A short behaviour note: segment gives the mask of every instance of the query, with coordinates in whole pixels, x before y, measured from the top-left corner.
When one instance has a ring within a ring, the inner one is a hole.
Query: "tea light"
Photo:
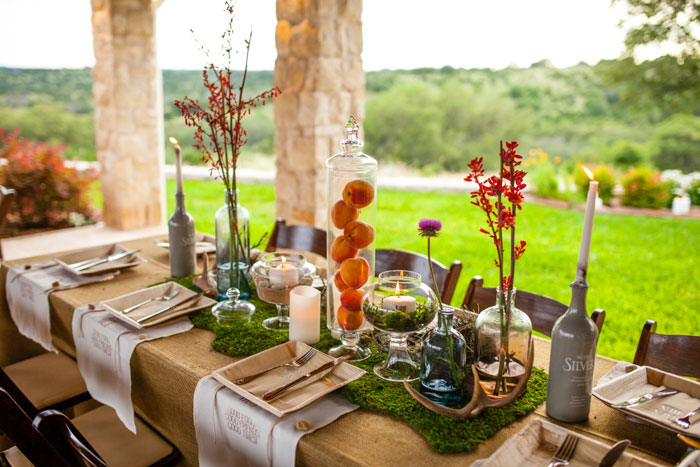
[[[298,284],[298,270],[293,264],[287,263],[285,258],[282,256],[282,263],[276,267],[269,270],[270,284],[282,286],[293,286]]]
[[[298,286],[291,290],[290,295],[290,303],[289,313],[290,317],[289,326],[289,340],[297,340],[309,344],[313,344],[319,342],[320,338],[320,292],[311,286]]]
[[[415,297],[404,295],[400,295],[400,286],[398,282],[396,284],[396,295],[385,297],[382,302],[382,307],[387,310],[398,310],[406,312],[412,312],[416,310],[417,305]]]

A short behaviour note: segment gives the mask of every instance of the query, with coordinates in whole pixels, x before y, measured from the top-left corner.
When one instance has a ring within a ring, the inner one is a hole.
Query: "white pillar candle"
[[[281,264],[269,270],[270,284],[282,286],[293,286],[298,284],[298,270],[294,265],[283,261]]]
[[[593,225],[598,187],[598,182],[592,179],[592,173],[583,167],[582,167],[591,178],[587,200],[584,223],[581,240],[580,248],[577,265],[576,282],[584,282],[586,281],[592,234]]]
[[[392,295],[384,298],[382,304],[382,308],[389,310],[397,310],[407,312],[414,312],[417,306],[416,300],[414,297],[405,295]]]
[[[290,316],[289,329],[289,340],[297,340],[310,345],[316,343],[320,340],[320,292],[315,288],[308,286],[298,286],[290,291],[290,305],[289,312]]]
[[[170,137],[169,140],[174,146],[175,153],[176,159],[176,175],[177,189],[177,193],[183,193],[182,171],[181,167],[182,163],[181,156],[181,148],[178,143],[178,142],[174,137]]]
[[[674,197],[672,204],[672,211],[673,215],[685,215],[689,214],[690,210],[690,198],[686,195],[682,196],[678,196]]]

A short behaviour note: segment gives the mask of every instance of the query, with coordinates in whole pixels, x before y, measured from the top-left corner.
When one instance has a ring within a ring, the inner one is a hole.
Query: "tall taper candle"
[[[593,179],[593,173],[582,165],[581,167],[591,179],[587,199],[584,224],[582,234],[576,274],[576,283],[585,283],[586,281],[591,242],[596,200],[598,188],[598,182]]]
[[[176,173],[177,189],[177,193],[183,193],[182,170],[181,165],[182,167],[181,148],[177,141],[174,137],[170,137],[169,140],[174,146],[175,153],[176,159]]]

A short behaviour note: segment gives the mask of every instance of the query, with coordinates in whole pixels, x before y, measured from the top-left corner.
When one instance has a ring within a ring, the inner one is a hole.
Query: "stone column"
[[[275,65],[274,82],[283,92],[275,101],[275,151],[277,172],[275,186],[277,216],[287,219],[289,224],[306,224],[326,229],[327,196],[325,160],[340,150],[339,141],[345,137],[344,125],[349,115],[354,115],[360,122],[364,119],[365,79],[361,58],[362,46],[362,0],[277,0],[277,17],[276,40],[278,56]]]
[[[93,69],[93,88],[98,159],[101,165],[101,187],[103,198],[103,219],[108,226],[123,229],[129,229],[159,225],[163,222],[165,205],[162,91],[161,73],[157,66],[156,56],[155,17],[159,2],[148,0],[92,0],[92,20],[96,63]]]

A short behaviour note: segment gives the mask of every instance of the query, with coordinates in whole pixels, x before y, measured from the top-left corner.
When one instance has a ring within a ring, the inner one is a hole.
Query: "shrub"
[[[66,167],[63,155],[64,146],[50,146],[45,143],[36,143],[19,137],[19,129],[9,134],[0,128],[0,158],[3,162],[0,166],[0,183],[17,191],[17,198],[8,215],[7,225],[18,228],[58,228],[93,221],[95,214],[90,207],[86,194],[91,183],[97,179],[96,174],[80,172],[73,168]]]
[[[700,179],[697,179],[691,183],[687,190],[687,192],[691,200],[691,204],[696,206],[700,206]]]
[[[628,167],[637,166],[646,161],[646,152],[644,146],[638,143],[623,140],[615,143],[606,151],[607,159],[613,162],[618,167]]]
[[[599,197],[605,205],[609,205],[613,197],[613,192],[615,185],[615,178],[613,168],[607,165],[600,165],[593,167],[588,167],[594,172],[595,180],[599,182],[598,189],[598,195]],[[586,198],[588,193],[590,180],[583,170],[577,170],[575,174],[575,181],[580,193]]]
[[[662,123],[655,132],[652,143],[655,148],[653,158],[655,165],[660,169],[678,169],[686,173],[700,170],[700,118],[692,115],[675,115]]]
[[[673,182],[662,182],[659,172],[643,167],[631,169],[624,177],[623,182],[624,192],[621,199],[621,204],[627,206],[658,209],[668,206],[672,198],[672,194]]]

